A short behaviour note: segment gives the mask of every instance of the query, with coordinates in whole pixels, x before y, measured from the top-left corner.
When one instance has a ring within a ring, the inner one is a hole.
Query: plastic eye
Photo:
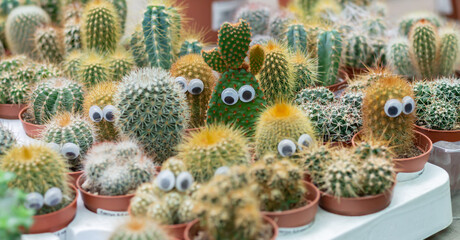
[[[189,84],[188,87],[188,92],[192,94],[193,95],[198,95],[203,92],[204,88],[204,86],[203,82],[199,79],[192,79]]]
[[[30,209],[34,209],[37,210],[42,208],[44,203],[44,201],[43,197],[40,193],[35,192],[27,194],[25,204],[26,207]]]
[[[217,168],[214,175],[224,175],[228,174],[228,173],[230,170],[231,169],[227,166],[221,166],[223,167],[219,167],[218,170]]]
[[[241,87],[238,92],[239,98],[240,100],[244,102],[248,102],[252,101],[255,97],[255,91],[253,87],[249,85],[245,85]]]
[[[57,152],[60,152],[60,147],[57,143],[51,142],[53,143],[48,143],[47,146]]]
[[[63,196],[62,197],[62,192],[59,188],[55,187],[54,187],[52,188],[51,188],[45,193],[44,198],[44,204],[48,206],[55,206],[61,203]]]
[[[192,175],[188,172],[181,172],[177,177],[176,181],[175,186],[178,191],[184,192],[190,188],[193,183],[193,179]]]
[[[173,189],[175,185],[175,177],[173,173],[169,170],[162,170],[158,175],[156,179],[156,183],[158,187],[162,190],[167,191],[169,191]]]
[[[393,118],[394,118],[400,115],[403,107],[401,102],[399,100],[395,99],[390,99],[385,103],[384,110],[387,116]]]
[[[304,134],[300,136],[298,140],[298,145],[301,150],[302,150],[304,146],[307,147],[313,142],[313,141],[312,137],[308,134]]]
[[[102,121],[103,117],[103,112],[101,108],[97,106],[92,106],[89,111],[89,115],[91,120],[94,122],[98,122]]]
[[[181,89],[181,92],[185,93],[187,90],[187,82],[185,78],[183,77],[178,77],[175,79],[175,83],[179,85]]]
[[[238,100],[238,93],[232,88],[227,88],[222,92],[221,97],[222,101],[227,105],[235,105]]]
[[[63,155],[68,159],[76,159],[80,154],[80,147],[73,143],[65,143],[62,148],[61,150],[61,154]]]
[[[285,140],[280,141],[278,145],[278,151],[282,157],[288,157],[294,154],[296,150],[296,146],[294,142],[288,139],[283,139]]]
[[[403,98],[402,101],[403,108],[402,109],[403,113],[407,115],[407,114],[411,114],[414,111],[415,107],[415,101],[409,96],[407,96]]]
[[[113,105],[108,105],[104,107],[103,112],[104,119],[109,122],[113,122],[115,120],[114,113],[116,109]]]

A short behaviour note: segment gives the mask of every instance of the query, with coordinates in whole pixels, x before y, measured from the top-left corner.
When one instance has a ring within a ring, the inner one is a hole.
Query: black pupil
[[[305,141],[302,143],[303,145],[308,147],[309,146],[309,142],[307,141]]]
[[[398,111],[397,107],[393,106],[391,106],[390,108],[389,106],[388,112],[390,116],[392,116],[396,115]]]
[[[197,94],[201,92],[201,88],[200,87],[196,87],[192,89],[192,93]]]
[[[183,90],[185,87],[185,83],[180,81],[178,82],[177,82]]]
[[[234,102],[234,98],[230,96],[228,96],[224,98],[224,102],[228,104],[233,104]]]
[[[409,103],[405,105],[405,111],[407,112],[411,112],[413,108],[411,103]]]
[[[106,113],[106,117],[108,120],[112,120],[114,117],[113,112],[108,112]]]
[[[180,185],[183,190],[188,189],[189,185],[189,182],[187,180],[183,180],[185,181],[182,181]]]
[[[93,114],[93,119],[96,121],[100,121],[102,118],[101,114],[96,112],[96,113]]]
[[[282,148],[282,152],[285,156],[289,156],[292,155],[293,151],[293,149],[289,146],[285,146]]]
[[[252,92],[250,91],[244,91],[242,95],[243,99],[248,100],[252,98]]]
[[[29,206],[30,208],[35,209],[39,209],[40,207],[41,206],[37,203],[31,203]]]
[[[59,203],[59,199],[58,198],[54,198],[56,199],[52,199],[50,202],[50,205],[53,206],[58,204]]]
[[[71,152],[67,152],[66,155],[66,157],[70,158],[74,158],[76,156],[75,153]]]
[[[161,184],[159,185],[161,185],[163,189],[167,189],[169,187],[170,183],[171,182],[167,179],[163,179],[162,181],[161,179]]]

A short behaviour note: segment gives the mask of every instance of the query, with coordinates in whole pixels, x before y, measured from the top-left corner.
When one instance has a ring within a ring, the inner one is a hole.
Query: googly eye
[[[193,176],[188,172],[182,172],[177,176],[175,186],[178,191],[184,192],[190,188],[193,183]]]
[[[27,194],[25,204],[26,207],[30,209],[34,209],[37,210],[42,208],[44,204],[44,200],[42,195],[41,194],[36,192],[32,192],[32,193]]]
[[[203,92],[204,88],[204,86],[203,82],[199,79],[192,79],[189,83],[187,89],[188,87],[188,92],[192,94],[193,95],[198,95]]]
[[[402,109],[403,113],[407,115],[407,114],[411,114],[414,111],[415,107],[415,101],[409,96],[407,96],[403,98],[402,101],[403,108]]]
[[[102,121],[103,117],[103,112],[101,108],[97,106],[92,106],[89,111],[89,115],[91,120],[94,122],[98,122]]]
[[[283,139],[285,140],[280,141],[278,145],[278,151],[280,155],[284,157],[288,157],[294,154],[296,150],[296,146],[294,142],[288,139]]]
[[[230,169],[228,166],[221,166],[223,167],[219,167],[218,170],[217,168],[214,175],[225,175],[229,173]]]
[[[238,92],[239,98],[240,100],[244,102],[248,102],[252,101],[255,97],[255,91],[253,87],[249,85],[245,85],[241,87]]]
[[[400,115],[403,107],[401,102],[399,100],[395,99],[390,99],[385,103],[384,110],[387,116],[393,118],[394,118]]]
[[[175,185],[175,177],[172,171],[168,170],[162,170],[158,175],[156,179],[156,183],[158,187],[162,190],[167,191],[169,191],[173,189]]]
[[[301,150],[304,148],[302,147],[308,147],[313,141],[312,137],[308,134],[303,134],[299,137],[298,141],[298,145]]]
[[[65,143],[62,148],[61,150],[61,154],[65,156],[68,159],[76,159],[80,154],[80,147],[73,143]]]
[[[44,196],[44,204],[48,206],[55,206],[61,203],[63,197],[61,189],[60,189],[56,187],[55,187],[48,189]]]
[[[103,116],[105,120],[109,122],[113,122],[115,120],[114,113],[116,109],[113,105],[108,105],[104,107],[103,112]]]
[[[47,143],[47,146],[57,152],[60,152],[60,147],[57,143],[51,142],[53,143]]]
[[[185,93],[187,90],[187,82],[185,78],[183,77],[176,77],[175,79],[175,83],[179,85],[181,90],[181,92]]]
[[[233,105],[237,103],[238,99],[238,93],[232,88],[227,88],[222,92],[221,97],[222,101],[227,105]]]

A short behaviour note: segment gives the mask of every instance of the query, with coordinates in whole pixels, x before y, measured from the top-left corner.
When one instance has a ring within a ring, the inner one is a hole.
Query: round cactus
[[[306,56],[300,52],[298,52],[292,57],[291,62],[292,62],[294,71],[296,86],[294,90],[297,93],[306,88],[314,86],[318,81],[318,71],[317,73],[318,65],[317,60],[308,56]]]
[[[325,169],[328,165],[333,159],[332,153],[335,149],[328,144],[323,145],[322,141],[312,145],[308,148],[302,151],[300,162],[304,165],[305,169],[310,176],[312,180],[316,185],[319,185],[323,182],[322,177]]]
[[[127,222],[122,225],[115,230],[110,237],[109,240],[138,240],[142,239],[157,240],[168,240],[172,239],[157,223],[151,220],[144,218],[130,218]]]
[[[119,81],[133,69],[134,65],[134,61],[131,55],[126,51],[122,49],[118,49],[113,53],[115,54],[110,55],[109,58],[108,65],[111,76],[112,81]]]
[[[6,153],[16,142],[16,140],[12,132],[0,124],[0,157]]]
[[[316,87],[314,88],[307,88],[300,91],[297,95],[295,101],[298,104],[308,104],[312,102],[317,102],[322,105],[330,103],[334,100],[334,93],[328,89],[324,87]]]
[[[375,195],[383,193],[392,186],[395,180],[395,175],[393,167],[393,164],[390,159],[379,157],[372,156],[365,160],[363,164],[360,167],[360,172],[362,176],[360,181],[362,186],[362,190],[360,195],[364,196]]]
[[[449,102],[443,102],[440,100],[435,100],[433,103],[426,107],[424,114],[422,118],[426,124],[426,127],[430,129],[441,130],[449,130],[456,129],[458,122],[459,114],[456,106]]]
[[[388,143],[384,141],[373,139],[368,140],[356,144],[358,145],[354,148],[354,153],[360,158],[358,159],[365,161],[365,160],[370,158],[371,157],[384,158],[389,160],[393,159],[394,155],[394,154],[390,147],[388,147]]]
[[[27,102],[27,98],[30,90],[28,85],[27,83],[15,82],[13,83],[12,83],[9,89],[9,96],[12,104],[23,104]]]
[[[357,197],[360,192],[360,170],[358,165],[353,161],[354,155],[350,150],[344,149],[335,153],[336,155],[326,168],[324,169],[322,181],[323,184],[322,187],[327,193],[339,197]]]
[[[62,65],[62,68],[66,76],[70,77],[72,79],[79,79],[79,70],[81,66],[83,55],[83,53],[79,51],[73,51],[69,53],[66,56],[65,60]]]
[[[101,55],[96,52],[92,51],[84,54],[84,55],[80,61],[80,66],[78,70],[78,80],[82,83],[87,87],[91,87],[98,83],[108,81],[110,78],[110,71],[109,66],[104,56]],[[75,64],[79,64],[76,61]]]
[[[145,68],[131,73],[125,77],[119,87],[115,97],[116,107],[118,110],[115,123],[120,132],[138,141],[144,147],[149,156],[156,156],[154,161],[161,163],[171,156],[175,154],[175,148],[182,139],[182,135],[187,127],[190,115],[184,94],[169,73],[164,70],[156,68]]]
[[[252,35],[262,35],[266,33],[269,25],[270,11],[266,6],[259,4],[248,4],[250,5],[244,6],[237,11],[235,18],[237,22],[240,18],[246,20],[251,28]]]
[[[38,53],[38,57],[43,61],[58,64],[63,61],[65,52],[63,38],[61,30],[53,27],[44,27],[36,30],[34,36],[35,43],[36,49]]]

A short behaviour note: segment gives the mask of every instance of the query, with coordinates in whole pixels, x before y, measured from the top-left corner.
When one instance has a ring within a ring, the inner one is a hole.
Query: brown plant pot
[[[123,195],[119,196],[106,196],[91,194],[84,190],[81,186],[84,181],[84,175],[81,175],[77,181],[77,186],[81,193],[84,204],[87,209],[97,214],[97,210],[100,209],[111,211],[122,212],[127,212],[130,202],[130,201],[134,194]]]
[[[429,158],[432,148],[432,142],[427,136],[420,132],[414,130],[415,139],[414,143],[418,149],[420,149],[423,153],[420,155],[415,157],[399,159],[395,158],[393,160],[394,165],[395,163],[394,170],[398,173],[409,173],[421,171],[424,167]],[[361,134],[363,133],[363,129],[353,136],[352,141],[353,146],[357,146],[357,142],[361,142]]]
[[[351,198],[339,198],[329,194],[321,192],[321,198],[319,204],[322,208],[329,212],[341,215],[350,216],[360,216],[375,213],[384,209],[390,204],[393,196],[394,184],[392,187],[381,194],[370,196]]]
[[[345,77],[345,79],[350,78],[348,79],[352,79],[356,76],[365,73],[369,71],[367,68],[357,68],[345,67],[339,71],[341,71]]]
[[[70,178],[69,177],[69,182],[74,186],[76,187],[77,186],[76,183],[78,179],[83,173],[83,171],[78,171],[74,172],[70,172],[66,173],[68,174]]]
[[[421,126],[415,125],[416,130],[424,134],[434,143],[439,141],[443,141],[454,142],[460,141],[460,130],[435,130],[426,128]]]
[[[28,107],[25,107],[27,108],[23,108],[19,113],[18,116],[23,126],[26,135],[32,138],[39,138],[42,132],[45,128],[45,125],[38,125],[27,122],[22,118],[22,115],[27,111]]]
[[[335,92],[336,92],[347,87],[347,81],[345,78],[343,81],[336,83],[332,85],[326,86],[330,91]]]
[[[314,219],[318,209],[318,204],[320,197],[320,191],[313,184],[308,182],[304,182],[307,192],[305,196],[309,203],[305,206],[291,210],[275,212],[263,212],[264,215],[274,220],[279,228],[293,228],[305,226],[311,223]]]
[[[23,104],[0,104],[0,118],[5,119],[18,119],[19,115],[19,112],[23,109],[27,107],[27,105]]]
[[[304,171],[303,180],[309,183],[312,183],[312,179],[311,176],[308,171]]]
[[[192,240],[194,239],[194,235],[195,237],[200,229],[199,222],[199,220],[197,219],[188,224],[185,230],[183,238],[186,240]],[[264,215],[263,216],[263,220],[272,226],[273,230],[273,234],[270,240],[275,240],[278,235],[278,227],[276,223],[270,218]]]
[[[55,232],[64,228],[68,226],[73,220],[76,214],[77,206],[78,192],[74,185],[70,185],[71,189],[75,192],[75,199],[67,206],[55,212],[50,213],[42,215],[38,215],[33,217],[34,221],[33,225],[29,229],[27,232],[29,234],[36,234],[50,232]]]

